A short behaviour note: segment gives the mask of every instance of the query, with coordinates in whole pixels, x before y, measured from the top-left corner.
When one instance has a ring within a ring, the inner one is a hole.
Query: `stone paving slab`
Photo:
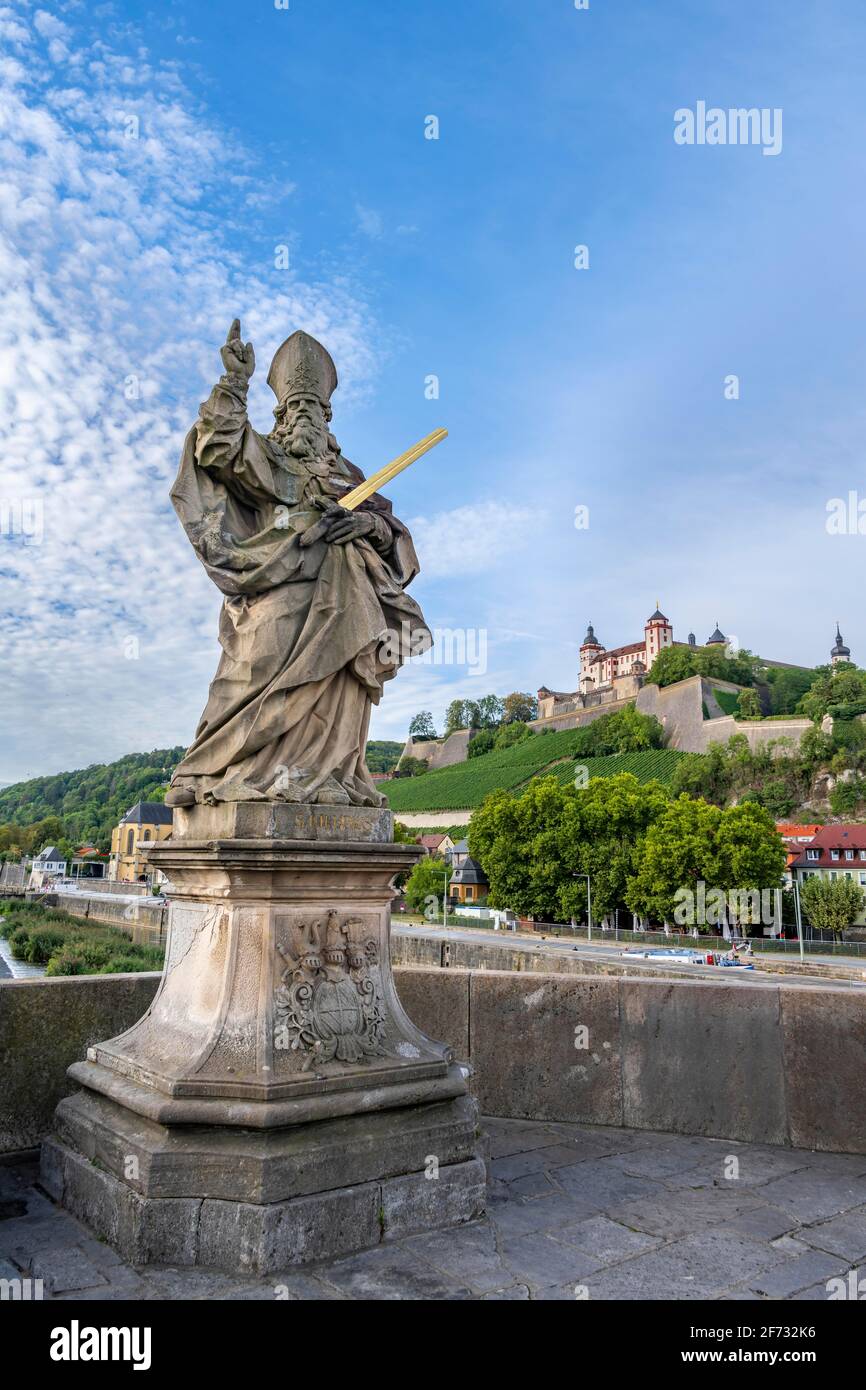
[[[820,1281],[824,1281],[844,1274],[848,1267],[847,1262],[818,1251],[810,1251],[804,1254],[799,1253],[764,1271],[749,1282],[751,1288],[757,1293],[776,1298],[789,1298]]]
[[[810,1245],[826,1252],[842,1256],[852,1263],[866,1261],[866,1207],[857,1208],[807,1229],[803,1234],[804,1240]]]
[[[0,1278],[42,1278],[46,1298],[64,1301],[138,1300],[431,1301],[706,1300],[747,1301],[828,1299],[827,1282],[856,1270],[866,1274],[866,1161],[863,1156],[838,1155],[604,1127],[494,1118],[485,1124],[494,1157],[485,1218],[450,1229],[396,1239],[349,1258],[262,1277],[167,1267],[132,1268],[36,1187],[38,1168],[31,1162],[0,1165]]]

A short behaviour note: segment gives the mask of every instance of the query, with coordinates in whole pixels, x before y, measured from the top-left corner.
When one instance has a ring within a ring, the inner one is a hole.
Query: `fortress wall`
[[[646,684],[637,695],[636,706],[639,712],[656,717],[665,731],[669,747],[682,751],[704,752],[706,745],[703,728],[703,677],[695,676],[676,684],[662,688],[653,684]],[[734,721],[716,720],[715,725]],[[721,739],[731,736],[722,732]]]
[[[414,757],[428,761],[428,770],[435,770],[466,761],[468,757],[468,747],[470,739],[470,729],[456,730],[444,740],[415,740],[410,737],[405,744],[401,757]]]
[[[627,706],[635,703],[633,696],[629,696],[561,714],[541,717],[529,722],[529,726],[538,732],[545,729],[566,730],[584,726],[605,715],[618,712]]]
[[[642,713],[652,715],[659,719],[668,737],[668,746],[681,751],[706,753],[711,743],[725,743],[735,734],[744,734],[752,751],[782,738],[790,738],[795,748],[811,724],[811,720],[795,718],[783,720],[739,721],[732,716],[725,715],[707,720],[703,717],[703,703],[711,710],[718,707],[712,692],[714,688],[737,692],[741,687],[728,682],[695,676],[666,688],[646,684],[637,696],[636,707]]]
[[[811,720],[793,718],[789,720],[775,720],[763,722],[735,722],[735,732],[746,736],[752,751],[774,740],[786,737],[792,741],[794,748],[798,747],[803,734],[813,725]]]

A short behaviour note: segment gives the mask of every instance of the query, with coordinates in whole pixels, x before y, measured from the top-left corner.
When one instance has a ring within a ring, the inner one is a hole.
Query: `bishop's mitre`
[[[267,379],[279,402],[302,395],[314,395],[326,406],[339,381],[334,363],[329,353],[317,340],[300,329],[283,342],[274,355]]]

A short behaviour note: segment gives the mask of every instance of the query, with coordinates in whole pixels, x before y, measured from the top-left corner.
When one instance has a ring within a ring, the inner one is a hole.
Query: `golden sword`
[[[373,475],[340,497],[334,500],[345,509],[352,511],[419,458],[447,437],[448,431],[444,428],[438,428],[379,470]],[[314,524],[300,536],[300,545],[307,547],[324,535],[330,523],[324,520]]]

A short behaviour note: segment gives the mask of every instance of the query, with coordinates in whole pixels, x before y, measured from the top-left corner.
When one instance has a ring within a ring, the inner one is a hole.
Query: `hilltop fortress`
[[[539,717],[549,718],[558,712],[571,712],[579,701],[584,709],[599,702],[609,703],[636,698],[656,657],[665,648],[673,646],[697,647],[694,633],[689,633],[687,644],[675,642],[671,621],[657,608],[644,624],[643,640],[606,650],[597,637],[591,622],[580,648],[579,690],[567,694],[553,691],[543,685],[538,691]],[[705,645],[727,647],[727,640],[717,626]],[[560,708],[566,703],[571,708],[567,711]]]
[[[724,710],[717,697],[719,692],[738,694],[742,687],[725,680],[697,675],[663,688],[647,682],[647,676],[659,651],[674,646],[698,648],[695,635],[689,632],[686,643],[675,641],[672,621],[657,607],[644,624],[643,639],[612,648],[605,648],[590,623],[581,646],[578,688],[570,692],[555,691],[543,685],[538,690],[538,716],[530,724],[536,731],[572,729],[632,703],[642,713],[655,716],[664,728],[668,748],[705,754],[711,743],[724,743],[735,734],[744,734],[753,749],[783,738],[795,747],[812,722],[802,717],[742,720]],[[403,755],[425,759],[430,771],[466,760],[473,731],[463,728],[440,740],[407,741]],[[837,626],[835,642],[830,652],[831,664],[852,659]],[[717,624],[704,646],[726,648],[730,643]],[[791,664],[764,658],[766,667],[790,668]]]

